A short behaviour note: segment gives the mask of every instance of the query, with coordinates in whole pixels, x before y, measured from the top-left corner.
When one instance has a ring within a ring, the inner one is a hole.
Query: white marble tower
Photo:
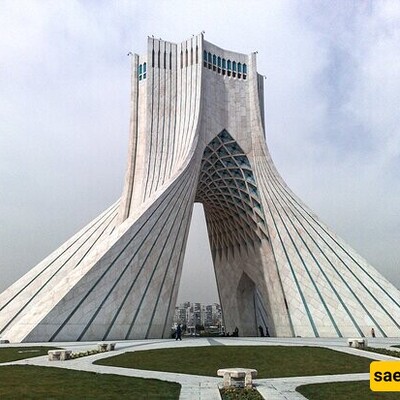
[[[275,168],[265,142],[263,79],[257,72],[255,54],[246,55],[222,49],[206,41],[201,34],[179,44],[148,38],[147,54],[132,56],[132,78],[131,117],[128,165],[122,197],[118,201],[0,295],[0,336],[13,342],[99,340],[169,337],[175,307],[188,231],[194,202],[201,202],[204,207],[218,288],[227,332],[238,326],[241,335],[257,335],[258,324],[266,327],[272,336],[332,337],[368,335],[373,326],[377,336],[400,336],[400,292],[328,228],[289,189]]]

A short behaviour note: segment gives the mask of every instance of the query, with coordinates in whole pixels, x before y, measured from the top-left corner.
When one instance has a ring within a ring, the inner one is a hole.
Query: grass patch
[[[372,392],[369,387],[369,381],[355,381],[353,382],[338,382],[319,384],[313,384],[300,386],[296,390],[310,400],[373,400],[377,399],[382,400],[390,400],[399,399],[399,392]]]
[[[287,377],[332,374],[362,373],[369,372],[370,359],[338,352],[328,349],[315,347],[285,346],[210,346],[188,348],[166,349],[129,352],[116,356],[96,361],[94,364],[170,372],[211,376],[216,376],[217,369],[232,367],[254,368],[258,370],[258,378]]]
[[[0,399],[63,399],[67,400],[98,399],[165,399],[178,400],[180,392],[180,384],[173,383],[150,379],[134,378],[108,374],[100,374],[56,368],[31,366],[1,366],[0,371]]]
[[[47,351],[57,349],[54,347],[8,347],[6,348],[0,348],[0,363],[15,361],[23,359],[35,357],[45,355],[49,352]]]
[[[264,400],[264,399],[261,395],[256,389],[252,388],[229,388],[225,389],[221,389],[220,392],[222,399],[223,400]]]
[[[383,348],[379,348],[367,347],[364,349],[363,350],[372,352],[389,356],[400,358],[400,352],[395,350],[391,350]],[[394,347],[396,346],[391,346]]]

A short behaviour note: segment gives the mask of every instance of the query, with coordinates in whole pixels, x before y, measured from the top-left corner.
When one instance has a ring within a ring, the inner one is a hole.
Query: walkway
[[[72,369],[100,373],[109,373],[135,377],[158,379],[178,383],[182,385],[180,400],[220,400],[218,385],[222,383],[222,378],[190,375],[155,371],[151,371],[94,365],[93,361],[130,351],[171,348],[221,345],[272,346],[319,346],[359,356],[364,356],[376,360],[398,360],[400,359],[373,353],[361,351],[347,347],[347,339],[301,338],[242,338],[201,338],[185,339],[181,342],[166,339],[142,340],[117,342],[116,350],[112,353],[108,352],[66,361],[50,361],[44,356],[2,364],[0,365],[32,365]],[[296,387],[307,384],[331,382],[369,380],[369,373],[357,374],[314,376],[288,378],[256,379],[257,390],[267,399],[274,400],[302,400],[306,398],[296,391]],[[90,342],[74,342],[72,343],[51,343],[52,346],[61,347],[77,351],[84,351],[96,347],[96,343]],[[369,340],[369,345],[373,347],[390,348],[391,345],[400,343],[400,339],[386,339],[377,338]],[[43,343],[29,344],[1,345],[20,347],[26,346],[43,345]]]

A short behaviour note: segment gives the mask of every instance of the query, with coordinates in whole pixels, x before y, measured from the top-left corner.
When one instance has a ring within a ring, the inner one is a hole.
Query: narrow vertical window
[[[169,69],[172,69],[172,50],[169,54]]]
[[[188,65],[188,51],[186,48],[185,54],[186,58],[185,56],[185,64],[187,68]]]
[[[183,66],[183,52],[181,49],[180,58],[180,67],[182,70]]]
[[[217,59],[215,53],[213,56],[213,65],[217,65],[216,64],[217,60],[216,62]]]
[[[152,66],[154,69],[154,65],[155,61],[154,62],[155,55],[154,48],[152,51]]]
[[[236,63],[237,62],[233,61],[232,65],[232,69],[235,73],[236,71]]]
[[[238,73],[241,73],[242,71],[242,64],[239,62],[237,65]]]
[[[157,65],[159,69],[160,67],[160,50],[158,50],[158,56]]]
[[[207,61],[207,53],[205,49],[203,52],[203,61]]]
[[[167,56],[166,55],[166,51],[164,51],[163,63],[163,67],[165,70],[167,62],[167,60],[166,62]]]
[[[190,57],[190,65],[193,65],[193,49],[191,46]]]
[[[195,63],[198,64],[198,47],[196,44],[195,59]]]
[[[210,52],[208,54],[208,63],[210,63],[211,65],[212,61],[212,56]]]
[[[222,61],[222,74],[225,75],[226,73],[226,59],[223,58]]]
[[[247,65],[245,64],[243,64],[243,74],[247,74]]]
[[[142,64],[140,64],[139,67],[139,75],[141,75],[143,71],[142,70]]]
[[[147,71],[147,64],[148,63],[144,62],[143,67],[143,73],[146,73]]]

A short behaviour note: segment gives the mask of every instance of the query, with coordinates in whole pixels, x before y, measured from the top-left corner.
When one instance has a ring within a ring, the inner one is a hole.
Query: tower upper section
[[[256,70],[255,53],[249,55],[225,50],[205,40],[202,33],[178,44],[151,37],[148,38],[147,54],[132,56],[132,72],[131,125],[129,157],[120,217],[121,222],[133,213],[139,206],[147,201],[185,166],[193,153],[200,154],[213,137],[224,129],[228,130],[234,139],[240,140],[244,152],[248,153],[252,148],[252,137],[247,133],[258,129],[249,125],[254,121],[256,126],[263,126],[263,97],[262,80]],[[197,145],[203,148],[196,152]]]

